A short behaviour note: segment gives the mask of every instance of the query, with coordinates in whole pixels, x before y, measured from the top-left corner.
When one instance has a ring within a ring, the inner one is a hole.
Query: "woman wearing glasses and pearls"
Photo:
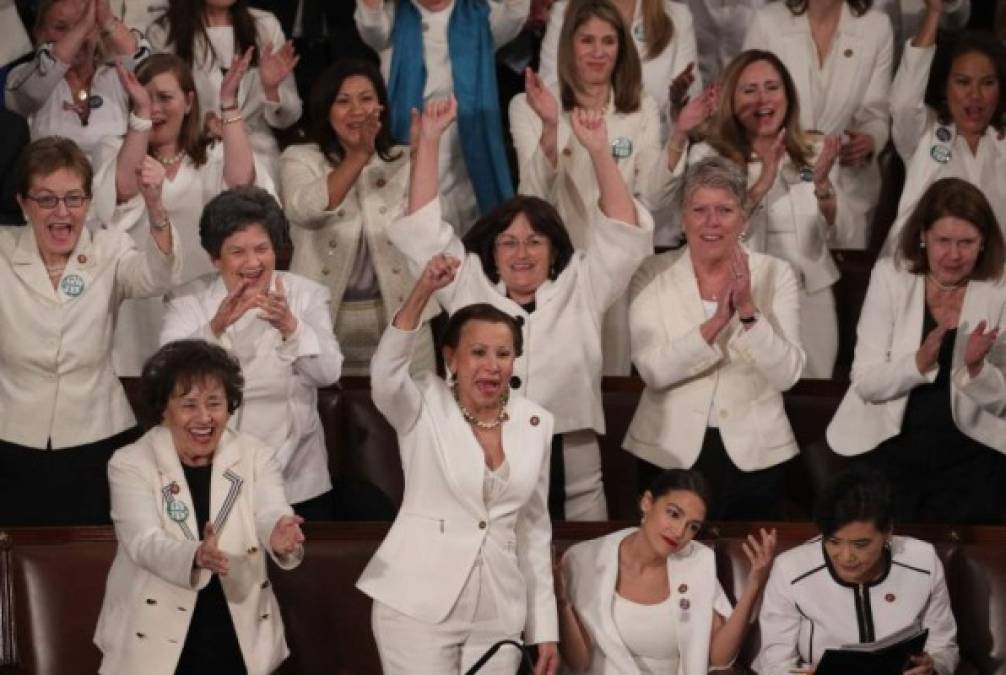
[[[130,232],[139,243],[144,235],[149,217],[140,194],[139,184],[144,176],[163,176],[165,210],[158,216],[171,222],[178,232],[184,263],[180,282],[185,283],[215,270],[200,244],[198,224],[204,205],[225,189],[255,183],[272,192],[272,183],[266,171],[256,163],[241,113],[234,112],[224,118],[221,143],[209,144],[199,129],[200,109],[191,72],[181,59],[171,54],[154,54],[134,75],[122,69],[119,74],[133,104],[126,138],[110,137],[102,144],[101,161],[96,171],[94,210],[99,219],[113,228]],[[164,308],[159,298],[130,301],[123,307],[114,340],[113,365],[119,376],[139,376],[144,361],[157,350]],[[225,104],[235,100],[238,84],[250,61],[247,54],[232,67],[221,86],[221,98]]]
[[[0,227],[0,317],[4,337],[0,342],[0,428],[0,523],[7,525],[60,525],[104,523],[110,518],[106,464],[113,451],[139,437],[131,408],[111,366],[112,335],[119,303],[125,298],[159,295],[177,283],[181,262],[171,224],[152,217],[145,238],[137,245],[126,233],[102,228],[94,234],[83,225],[91,198],[92,169],[84,153],[70,140],[52,137],[35,141],[24,151],[19,168],[18,201],[29,223],[27,227]],[[162,213],[161,186],[156,177],[144,177],[140,187],[148,211]]]
[[[594,247],[574,253],[567,230],[556,210],[542,198],[515,196],[478,221],[461,241],[441,217],[436,166],[441,135],[454,119],[457,105],[452,101],[430,103],[417,126],[418,144],[410,186],[409,215],[391,224],[387,234],[417,269],[440,252],[462,261],[455,280],[435,293],[438,301],[449,312],[473,302],[487,302],[515,317],[523,332],[525,355],[516,361],[510,387],[548,409],[555,417],[555,436],[552,455],[565,459],[564,478],[553,463],[551,515],[574,520],[605,520],[607,515],[596,434],[605,432],[601,403],[601,318],[614,301],[625,292],[632,274],[652,248],[652,217],[634,201],[610,152],[605,121],[599,114],[576,109],[571,116],[572,131],[589,155],[601,195],[593,214]]]

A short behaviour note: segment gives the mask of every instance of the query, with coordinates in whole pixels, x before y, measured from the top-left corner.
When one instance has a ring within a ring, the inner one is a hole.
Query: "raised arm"
[[[181,266],[181,257],[176,251],[171,222],[161,197],[165,168],[148,155],[145,159],[139,175],[140,190],[146,207],[151,239],[142,252],[133,250],[124,257],[116,271],[116,280],[125,297],[145,297],[162,294],[180,282]]]
[[[116,203],[124,203],[139,193],[139,176],[148,152],[148,145],[151,126],[151,100],[146,88],[137,80],[136,75],[117,62],[115,67],[121,83],[129,96],[132,107],[128,129],[117,156],[115,179]]]
[[[259,54],[258,73],[265,97],[264,116],[270,126],[277,129],[286,129],[298,121],[302,114],[302,102],[297,91],[293,71],[300,58],[295,52],[292,40],[287,40],[278,21],[271,14],[259,20]]]
[[[137,52],[139,46],[138,33],[134,33],[126,24],[117,18],[110,8],[108,0],[95,0],[96,22],[100,30],[99,34],[107,55],[126,57],[131,56]]]
[[[632,225],[638,225],[633,197],[620,172],[610,149],[607,130],[603,114],[597,111],[588,111],[581,108],[575,108],[570,116],[573,133],[588,152],[599,188],[599,208],[608,218]]]
[[[494,46],[498,49],[515,38],[521,31],[527,19],[531,3],[530,0],[493,0],[489,2],[490,10],[489,16],[491,33],[493,37]]]
[[[238,106],[238,87],[251,62],[253,48],[249,48],[243,55],[235,55],[234,60],[221,83],[220,94],[222,138],[224,157],[224,165],[223,174],[226,185],[230,188],[254,183],[256,175],[254,157],[248,133]]]
[[[924,98],[931,67],[936,50],[936,39],[942,7],[941,0],[927,0],[926,12],[918,32],[905,46],[900,67],[893,81],[890,93],[890,103],[892,127],[892,138],[896,149],[903,160],[907,161],[911,158],[925,131],[932,113],[927,109]]]
[[[421,114],[417,111],[412,111],[412,128],[410,134],[412,138],[413,160],[411,169],[408,213],[412,214],[439,197],[439,151],[442,134],[457,117],[457,103],[453,96],[447,99],[429,101]]]
[[[356,0],[356,10],[354,14],[354,20],[362,40],[375,51],[380,52],[389,46],[396,3],[383,0]]]

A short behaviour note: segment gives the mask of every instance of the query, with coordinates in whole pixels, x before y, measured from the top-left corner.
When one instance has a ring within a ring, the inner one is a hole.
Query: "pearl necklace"
[[[183,158],[185,154],[184,149],[172,157],[163,157],[157,154],[154,155],[156,160],[160,163],[165,167],[173,165],[179,162]]]
[[[496,428],[509,419],[505,407],[508,401],[509,395],[508,389],[501,398],[500,405],[500,409],[495,419],[489,422],[486,422],[479,419],[461,402],[456,383],[452,388],[453,395],[458,406],[462,414],[466,421],[480,429],[487,430],[491,430]]]
[[[951,292],[960,288],[967,284],[967,279],[962,280],[954,284],[949,285],[941,283],[941,282],[931,275],[927,275],[928,280],[932,282],[939,290],[946,292]]]

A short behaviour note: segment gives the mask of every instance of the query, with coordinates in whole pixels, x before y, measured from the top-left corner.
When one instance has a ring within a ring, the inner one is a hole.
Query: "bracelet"
[[[171,224],[169,216],[165,213],[163,220],[161,222],[157,223],[150,219],[150,226],[155,230],[160,232],[168,228]]]
[[[224,105],[222,104],[220,108],[221,112],[227,112],[236,110],[240,107],[236,101],[229,105]]]
[[[231,117],[223,119],[222,122],[223,125],[227,125],[238,122],[242,121],[243,116],[239,113]]]
[[[144,118],[137,115],[133,112],[130,112],[128,120],[128,126],[129,130],[140,132],[146,132],[152,129],[152,120],[148,118]]]

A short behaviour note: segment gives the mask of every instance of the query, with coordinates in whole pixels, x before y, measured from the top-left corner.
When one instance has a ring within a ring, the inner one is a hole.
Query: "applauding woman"
[[[141,386],[147,409],[160,423],[133,444],[118,451],[109,464],[113,519],[118,546],[109,576],[94,640],[103,654],[100,674],[152,672],[152,664],[159,664],[155,672],[200,675],[273,673],[287,655],[281,615],[267,575],[267,556],[282,569],[294,569],[304,557],[302,519],[293,514],[284,496],[282,475],[274,459],[275,450],[252,437],[226,429],[229,416],[241,405],[243,380],[239,364],[221,348],[199,340],[185,340],[162,347],[145,365]]]
[[[401,252],[388,241],[387,227],[402,214],[406,202],[410,161],[408,148],[395,146],[391,135],[388,96],[377,67],[364,60],[345,60],[334,64],[314,86],[311,103],[312,142],[288,147],[280,158],[283,202],[291,222],[294,251],[290,270],[325,285],[330,290],[335,331],[346,357],[343,372],[348,375],[366,375],[380,336],[414,283]],[[434,369],[433,339],[427,323],[439,309],[431,302],[426,311],[412,366],[417,371]]]
[[[516,361],[512,386],[551,411],[556,419],[553,461],[566,463],[564,480],[558,464],[553,468],[552,517],[582,520],[605,520],[607,515],[596,434],[605,431],[600,388],[601,376],[600,321],[605,311],[624,292],[634,270],[651,250],[652,221],[647,211],[635,203],[610,152],[604,119],[598,114],[577,109],[571,117],[573,133],[588,153],[601,196],[591,215],[597,246],[576,253],[557,210],[540,198],[521,196],[511,199],[477,222],[462,242],[441,218],[435,164],[441,136],[457,112],[453,101],[432,103],[417,123],[417,149],[412,172],[409,215],[390,225],[389,236],[416,268],[440,252],[462,261],[455,280],[437,291],[436,298],[450,312],[473,302],[487,302],[517,318],[525,343],[525,356]]]
[[[1006,324],[1006,254],[999,224],[984,193],[965,180],[950,178],[937,181],[925,192],[902,231],[894,258],[883,258],[875,265],[861,313],[850,387],[827,431],[829,445],[841,455],[858,455],[887,474],[894,488],[894,516],[901,522],[1002,523],[1006,507],[1002,485],[1006,478],[1006,350],[998,330]]]
[[[717,578],[714,550],[694,540],[705,520],[709,495],[700,473],[673,468],[655,477],[640,501],[642,516],[640,525],[571,547],[556,570],[555,590],[559,608],[560,654],[573,671],[601,675],[611,672],[657,675],[696,674],[731,665],[738,654],[770,570],[777,535],[761,529],[760,540],[750,535],[742,546],[750,564],[747,582],[735,608],[731,608]]]
[[[409,374],[409,362],[423,311],[433,295],[455,281],[461,262],[446,254],[432,257],[412,292],[385,333],[373,360],[371,378],[375,403],[397,432],[405,477],[404,501],[392,528],[360,578],[357,586],[373,599],[373,627],[385,675],[461,675],[499,639],[524,640],[538,645],[537,675],[555,675],[558,666],[556,613],[550,565],[551,525],[546,504],[553,419],[547,411],[510,389],[509,382],[524,345],[520,327],[511,315],[485,303],[464,306],[453,313],[445,330],[443,354],[449,382],[429,373],[414,381]],[[519,665],[516,649],[499,652],[483,672],[513,674]],[[435,156],[426,159],[435,168]]]

